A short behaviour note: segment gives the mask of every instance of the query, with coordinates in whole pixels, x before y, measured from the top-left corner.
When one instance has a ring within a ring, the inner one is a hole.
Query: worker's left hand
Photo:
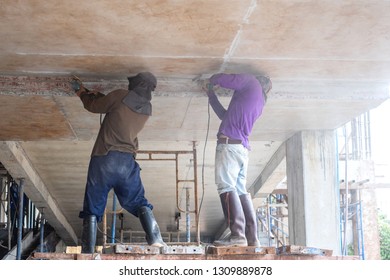
[[[206,91],[207,92],[212,85],[213,84],[211,84],[209,79],[205,79],[204,81],[203,79],[202,86],[202,90]]]
[[[72,79],[70,82],[72,89],[76,92],[77,92],[81,89],[82,85],[82,82],[80,80],[76,79]]]
[[[81,85],[78,91],[76,91],[77,96],[80,97],[81,94],[84,93],[92,93],[88,90],[81,84]]]

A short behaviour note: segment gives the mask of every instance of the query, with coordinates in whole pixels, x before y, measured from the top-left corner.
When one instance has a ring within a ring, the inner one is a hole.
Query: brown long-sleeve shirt
[[[99,93],[95,94],[91,93],[82,93],[80,96],[81,101],[83,102],[84,108],[93,113],[99,113],[106,114],[103,122],[101,126],[94,146],[92,151],[91,156],[100,155],[106,155],[108,152],[113,150],[135,154],[138,149],[138,133],[144,128],[145,124],[149,117],[148,115],[140,114],[133,111],[122,102],[123,98],[127,95],[128,90],[119,89],[111,92],[106,95]]]

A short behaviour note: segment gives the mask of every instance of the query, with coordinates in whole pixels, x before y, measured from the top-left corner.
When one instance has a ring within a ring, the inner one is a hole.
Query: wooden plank
[[[76,260],[77,258],[77,254],[56,253],[47,253],[35,252],[31,255],[31,259],[36,260]]]
[[[239,254],[241,255],[246,254],[244,255],[253,254],[259,254],[263,255],[268,254],[275,254],[275,248],[273,247],[257,247],[253,246],[245,247],[220,247],[210,246],[208,250],[209,254],[220,255],[218,256],[225,255],[235,255]]]
[[[217,255],[213,254],[199,255],[166,255],[160,254],[156,255],[130,254],[77,254],[55,253],[44,253],[34,252],[31,259],[41,260],[359,260],[359,256],[330,256],[308,255],[290,255],[286,254],[282,255],[270,254],[248,254],[226,255]]]
[[[309,247],[294,245],[287,245],[289,246],[284,246],[276,248],[276,253],[280,255],[284,254],[293,255],[311,255],[328,256],[332,256],[333,252],[332,250],[322,249],[313,247]]]

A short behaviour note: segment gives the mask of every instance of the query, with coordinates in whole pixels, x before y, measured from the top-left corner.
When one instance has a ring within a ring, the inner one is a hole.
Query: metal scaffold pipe
[[[186,191],[186,226],[186,241],[189,242],[191,241],[191,226],[190,209],[190,190],[187,186]]]
[[[21,260],[22,243],[23,227],[23,210],[24,204],[23,206],[24,190],[24,178],[20,179],[19,190],[19,205],[18,210],[19,208],[18,215],[18,226],[17,245],[17,254],[16,258],[17,260]]]
[[[41,209],[40,222],[40,252],[44,252],[44,228],[45,224],[44,213],[44,208]]]

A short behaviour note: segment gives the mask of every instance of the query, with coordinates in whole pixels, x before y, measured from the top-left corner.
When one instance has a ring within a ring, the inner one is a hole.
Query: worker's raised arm
[[[223,106],[218,99],[218,98],[214,91],[214,87],[213,84],[210,83],[210,80],[206,79],[203,84],[202,89],[205,90],[209,98],[209,103],[213,109],[213,110],[218,117],[218,118],[222,120],[226,112],[226,110]]]
[[[214,85],[218,85],[221,87],[234,90],[239,90],[241,89],[247,84],[248,80],[251,76],[246,74],[228,74],[221,73],[213,75],[210,79],[210,83]]]
[[[84,91],[84,92],[77,93],[83,103],[85,109],[93,113],[108,113],[117,101],[117,98],[114,98],[113,94],[116,94],[116,91],[110,92],[109,94],[105,95],[99,92],[89,91],[88,92]],[[120,94],[119,91],[118,94]]]

